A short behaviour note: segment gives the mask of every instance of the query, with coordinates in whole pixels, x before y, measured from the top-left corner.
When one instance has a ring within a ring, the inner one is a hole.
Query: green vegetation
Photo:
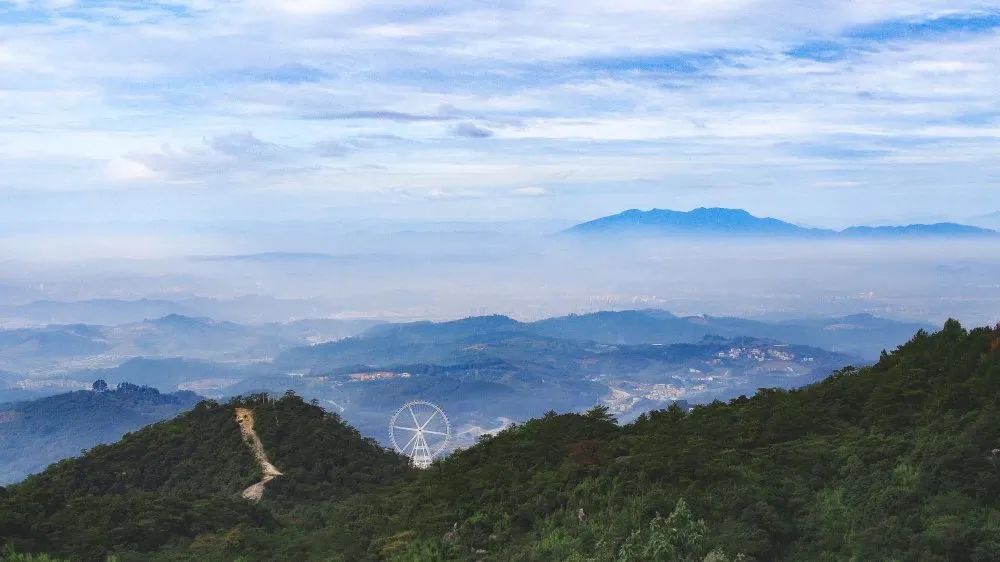
[[[0,562],[64,562],[44,554],[23,554],[15,552],[12,548],[9,547],[0,552]]]
[[[113,552],[123,560],[365,560],[666,560],[670,561],[795,560],[1000,560],[1000,328],[967,330],[950,320],[938,334],[921,333],[870,368],[847,368],[808,388],[792,391],[764,389],[754,395],[685,410],[674,406],[619,427],[602,407],[583,414],[550,414],[504,431],[417,474],[330,415],[290,395],[272,403],[259,395],[242,400],[254,409],[259,433],[271,459],[287,476],[274,481],[258,506],[235,498],[257,476],[231,416],[232,405],[202,404],[190,413],[128,436],[119,445],[97,448],[0,493],[0,537],[20,552],[39,552],[76,559],[100,559]]]
[[[46,554],[28,554],[18,553],[8,546],[0,552],[0,562],[68,562],[64,559],[53,558]],[[108,556],[104,562],[120,562],[117,556]]]
[[[54,555],[94,560],[119,551],[126,560],[133,554],[154,552],[164,546],[181,544],[199,550],[215,544],[216,534],[227,544],[239,544],[242,534],[278,529],[275,513],[282,513],[294,521],[296,510],[317,503],[333,502],[376,486],[396,482],[412,473],[398,456],[382,451],[373,441],[364,439],[333,415],[290,395],[271,401],[265,394],[231,400],[225,406],[207,400],[174,420],[158,423],[123,438],[115,445],[95,447],[82,457],[65,460],[7,490],[0,488],[0,542],[7,542],[19,551],[44,551]],[[272,458],[287,476],[270,484],[266,495],[275,498],[257,506],[242,499],[238,493],[260,479],[259,468],[242,439],[232,410],[239,405],[254,408],[258,431]]]

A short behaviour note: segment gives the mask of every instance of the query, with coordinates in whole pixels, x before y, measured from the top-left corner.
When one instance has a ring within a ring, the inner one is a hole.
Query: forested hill
[[[237,398],[223,405],[205,400],[183,415],[129,434],[116,444],[96,446],[80,458],[64,460],[17,485],[0,490],[0,544],[9,543],[19,550],[40,551],[81,560],[101,559],[114,550],[143,561],[148,553],[179,543],[214,552],[213,532],[232,534],[251,529],[258,533],[278,527],[275,513],[287,513],[321,502],[334,502],[382,484],[403,482],[413,473],[400,456],[387,452],[340,421],[339,417],[290,394],[276,401],[264,395]],[[255,505],[239,497],[242,490],[261,479],[260,469],[248,446],[244,443],[234,416],[236,407],[252,408],[256,419],[256,431],[271,461],[285,474],[269,484],[263,502]]]
[[[507,430],[441,462],[413,478],[387,455],[352,439],[358,450],[327,458],[330,446],[312,444],[327,416],[293,398],[254,407],[268,455],[288,476],[256,507],[233,499],[235,491],[255,478],[247,456],[207,455],[203,449],[229,451],[240,440],[225,408],[205,405],[175,421],[158,425],[8,489],[0,509],[0,542],[80,558],[118,550],[124,560],[231,560],[242,555],[248,560],[716,560],[989,560],[1000,559],[1000,328],[967,330],[950,320],[938,334],[921,333],[870,368],[842,370],[820,383],[795,391],[766,390],[725,403],[657,411],[621,427],[600,407],[585,414],[551,414]],[[307,464],[328,468],[296,475],[291,468]],[[144,455],[163,466],[144,470]],[[289,425],[286,412],[302,417]]]

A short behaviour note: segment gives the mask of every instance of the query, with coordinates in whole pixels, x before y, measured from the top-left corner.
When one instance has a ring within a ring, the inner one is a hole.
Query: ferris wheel
[[[389,429],[391,442],[396,451],[410,458],[417,468],[427,468],[435,457],[440,455],[445,449],[451,437],[451,429],[447,416],[441,408],[430,402],[418,400],[405,403],[391,418]]]

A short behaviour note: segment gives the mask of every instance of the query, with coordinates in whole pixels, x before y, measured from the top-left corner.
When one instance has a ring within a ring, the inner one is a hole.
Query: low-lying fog
[[[707,314],[773,318],[865,312],[900,319],[938,322],[952,316],[970,325],[991,324],[1000,319],[1000,241],[917,239],[905,241],[750,241],[723,238],[619,241],[567,238],[549,225],[490,226],[462,225],[419,225],[389,233],[314,225],[261,229],[257,224],[249,235],[232,226],[216,231],[162,235],[125,229],[110,235],[0,237],[0,319],[5,327],[50,322],[114,323],[129,319],[100,317],[102,308],[49,307],[44,314],[21,305],[39,300],[74,301],[93,299],[161,299],[185,302],[206,316],[245,322],[282,321],[307,317],[367,317],[383,319],[445,319],[498,312],[523,320],[598,309],[659,308],[682,314]]]

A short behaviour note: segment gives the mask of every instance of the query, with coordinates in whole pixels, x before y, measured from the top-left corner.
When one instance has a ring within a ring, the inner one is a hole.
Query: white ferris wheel
[[[435,457],[440,455],[445,449],[451,437],[451,429],[447,416],[441,408],[427,401],[418,400],[408,402],[395,412],[390,421],[390,439],[395,450],[411,459],[414,465],[419,468],[427,468]]]

